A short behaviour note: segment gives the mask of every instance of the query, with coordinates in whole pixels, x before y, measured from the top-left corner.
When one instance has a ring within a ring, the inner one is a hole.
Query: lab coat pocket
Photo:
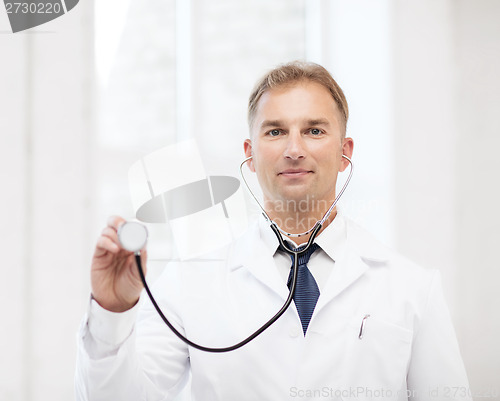
[[[405,382],[411,351],[413,332],[409,329],[372,315],[368,317],[360,316],[350,321],[349,328],[349,337],[347,353],[350,362],[346,364],[345,375],[346,383],[374,390],[385,391],[393,394],[398,391]]]

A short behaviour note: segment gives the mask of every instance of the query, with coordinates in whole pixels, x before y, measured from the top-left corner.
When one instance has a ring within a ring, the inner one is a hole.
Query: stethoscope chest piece
[[[148,232],[146,226],[138,222],[130,221],[122,224],[118,229],[118,238],[123,248],[131,252],[138,252],[143,249],[147,242],[148,236]]]

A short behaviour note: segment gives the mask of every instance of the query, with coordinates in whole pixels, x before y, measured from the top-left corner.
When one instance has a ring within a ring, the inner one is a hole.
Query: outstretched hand
[[[108,225],[103,230],[97,242],[91,265],[91,284],[93,297],[103,308],[113,312],[123,312],[133,307],[139,299],[143,286],[138,271],[135,260],[135,254],[122,248],[118,238],[117,231],[119,226],[127,221],[120,216],[113,216],[108,219]],[[147,252],[144,248],[141,252],[141,260],[145,273],[146,269]]]

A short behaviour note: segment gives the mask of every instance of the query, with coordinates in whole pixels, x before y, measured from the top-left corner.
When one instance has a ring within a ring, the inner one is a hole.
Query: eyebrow
[[[318,125],[329,126],[330,124],[328,120],[319,118],[321,119],[315,119],[309,120],[307,121],[308,125]]]
[[[279,120],[264,120],[260,126],[261,129],[271,128],[275,127],[279,127],[284,125],[283,121]],[[330,126],[329,120],[321,118],[317,118],[319,119],[311,119],[306,121],[306,125],[313,126],[323,125],[324,126]]]
[[[264,129],[274,127],[278,127],[283,125],[282,121],[278,120],[264,120],[260,126],[261,129]]]

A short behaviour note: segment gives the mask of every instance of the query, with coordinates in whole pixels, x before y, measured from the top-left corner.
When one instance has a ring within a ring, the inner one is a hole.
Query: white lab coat
[[[108,356],[95,360],[86,351],[82,341],[88,330],[85,320],[79,335],[80,341],[76,379],[77,399],[93,401],[102,400],[166,400],[172,398],[184,384],[190,368],[192,373],[192,400],[204,401],[307,400],[408,400],[435,400],[450,399],[469,400],[467,378],[450,318],[443,296],[438,272],[420,268],[383,246],[355,224],[346,219],[346,244],[322,290],[305,338],[302,333],[300,320],[293,304],[277,322],[255,340],[238,350],[223,354],[206,353],[187,347],[170,332],[147,301],[142,309],[136,325]],[[273,257],[262,251],[264,246],[256,225],[226,250],[213,254],[212,261],[194,261],[170,265],[155,285],[157,300],[169,318],[192,340],[206,346],[219,347],[231,345],[245,338],[279,310],[287,296],[287,288],[274,265]],[[359,339],[361,323],[366,314],[363,337]]]

